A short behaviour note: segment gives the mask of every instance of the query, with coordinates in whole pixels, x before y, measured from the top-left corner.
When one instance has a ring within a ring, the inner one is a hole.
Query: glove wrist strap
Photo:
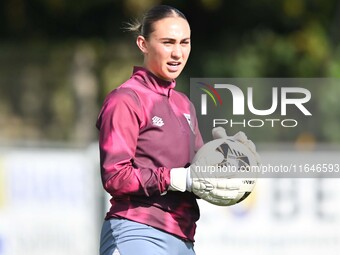
[[[190,181],[188,177],[190,176],[190,168],[172,168],[170,172],[170,183],[169,190],[185,192],[187,190],[192,190],[190,189],[192,188],[188,189],[188,182],[190,182]]]

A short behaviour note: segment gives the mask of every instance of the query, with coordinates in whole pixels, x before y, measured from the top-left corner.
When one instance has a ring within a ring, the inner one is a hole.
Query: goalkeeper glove
[[[180,192],[188,191],[192,192],[192,186],[193,182],[191,174],[191,172],[195,172],[196,167],[207,166],[213,166],[218,164],[222,162],[224,158],[223,154],[217,151],[210,151],[210,152],[186,168],[180,167],[182,168],[172,168],[170,172],[170,185],[169,190],[176,191],[182,191]]]
[[[226,143],[229,147],[233,151],[246,156],[251,165],[259,164],[258,155],[257,156],[255,145],[249,140],[243,132],[238,133],[232,137],[227,136],[224,129],[220,127],[213,129],[213,134],[214,140],[203,146],[197,153],[193,161],[193,164],[188,168],[175,168],[171,170],[170,175],[171,182],[169,190],[186,191],[191,191],[199,197],[214,204],[223,205],[232,205],[232,200],[239,199],[244,192],[249,192],[253,187],[256,181],[244,182],[244,179],[236,178],[232,178],[226,175],[222,176],[216,172],[212,172],[208,177],[206,171],[201,171],[201,166],[217,166],[223,162],[229,165],[238,164],[238,158],[230,159],[228,155],[227,156],[216,150],[220,145]]]

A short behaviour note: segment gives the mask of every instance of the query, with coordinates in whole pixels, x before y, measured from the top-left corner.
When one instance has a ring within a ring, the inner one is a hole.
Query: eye
[[[184,45],[189,45],[190,43],[190,41],[188,40],[184,41],[182,41],[181,44]]]
[[[163,41],[163,44],[167,45],[171,45],[173,43],[170,41]]]

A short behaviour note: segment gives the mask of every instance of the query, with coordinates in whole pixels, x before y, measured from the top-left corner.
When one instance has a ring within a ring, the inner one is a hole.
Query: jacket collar
[[[164,80],[158,77],[143,67],[135,66],[133,69],[132,79],[133,78],[139,81],[145,86],[157,93],[166,96],[170,96],[172,89],[176,87],[176,82],[175,80],[169,81]]]

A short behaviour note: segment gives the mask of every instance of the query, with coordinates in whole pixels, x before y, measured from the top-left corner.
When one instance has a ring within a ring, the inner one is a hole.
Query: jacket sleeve
[[[102,182],[105,190],[113,196],[117,197],[133,195],[138,196],[146,196],[159,195],[163,193],[168,189],[170,182],[170,169],[165,167],[140,169],[133,166],[139,132],[140,128],[144,123],[144,118],[142,109],[137,96],[132,91],[123,93],[114,91],[104,103],[98,118],[97,127],[99,130],[99,141],[101,173]]]

